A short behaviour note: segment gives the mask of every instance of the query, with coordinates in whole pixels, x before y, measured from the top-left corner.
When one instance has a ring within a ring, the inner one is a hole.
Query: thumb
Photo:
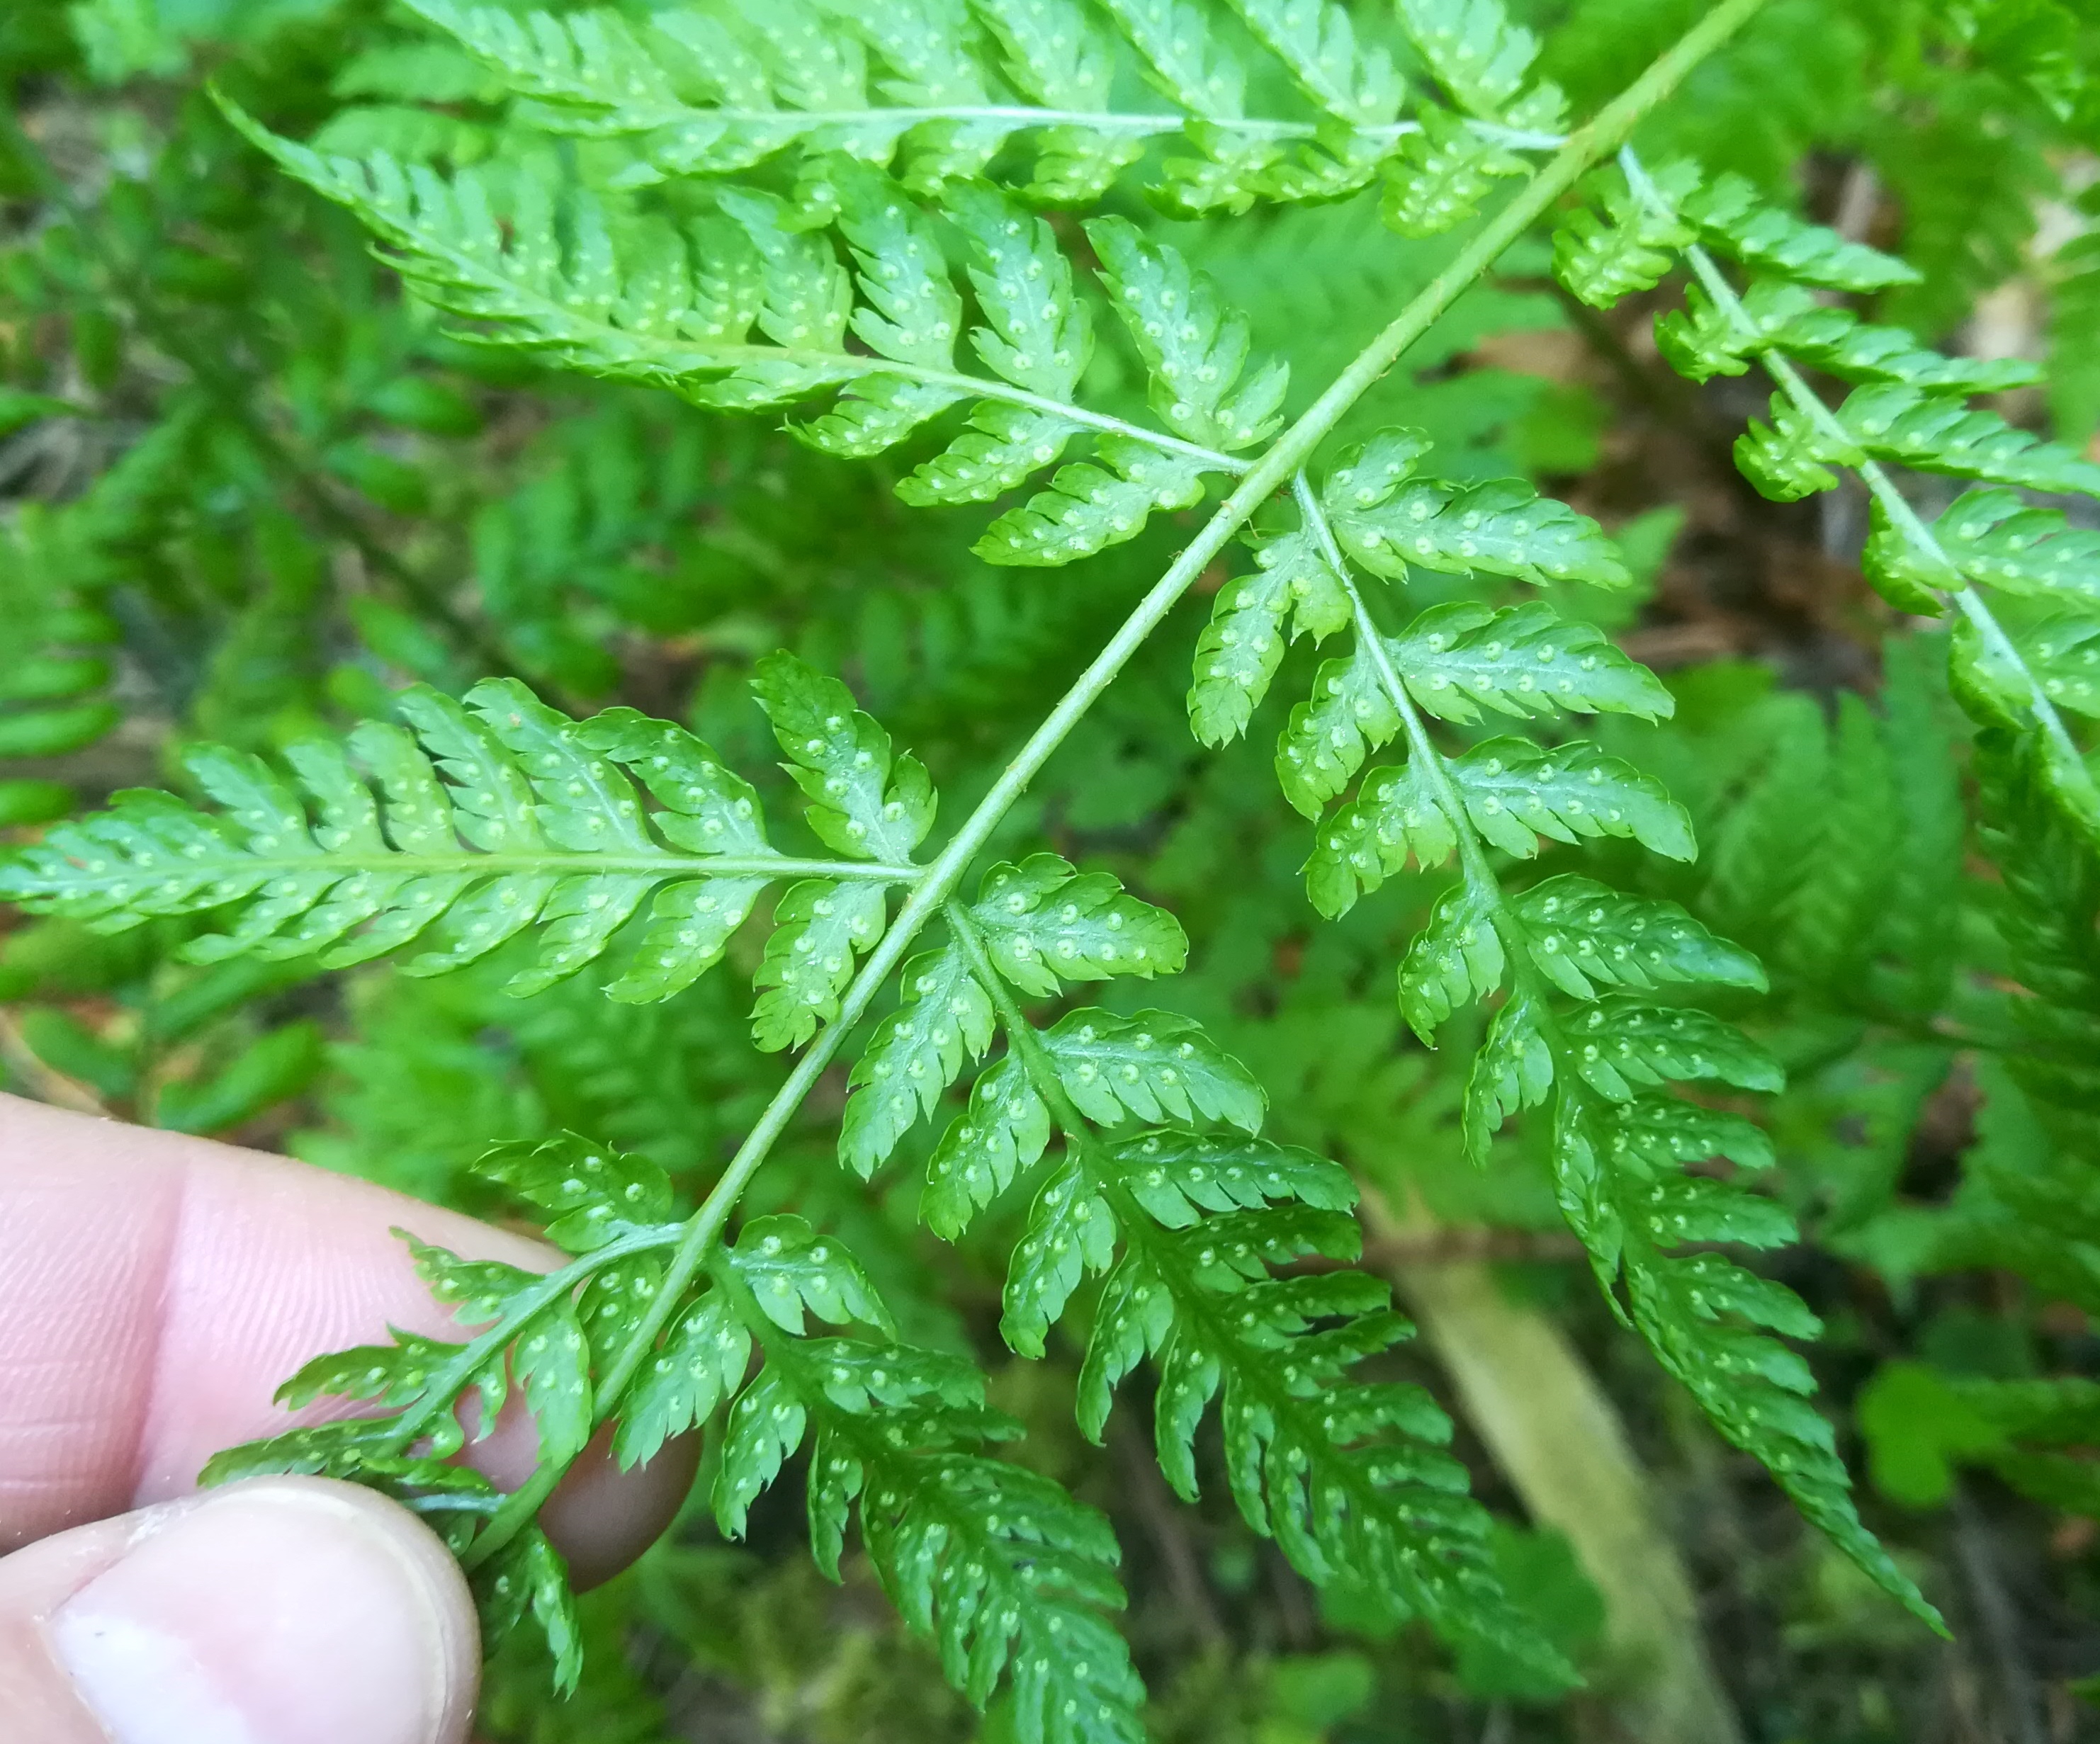
[[[258,1478],[56,1535],[0,1559],[0,1735],[19,1744],[452,1744],[464,1737],[474,1698],[478,1661],[473,1605],[458,1567],[435,1536],[407,1510],[364,1489],[313,1478]]]

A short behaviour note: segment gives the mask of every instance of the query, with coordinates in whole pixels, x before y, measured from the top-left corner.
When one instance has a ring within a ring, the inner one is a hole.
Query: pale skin
[[[285,1376],[315,1354],[385,1340],[388,1325],[447,1338],[463,1336],[416,1276],[394,1226],[468,1256],[548,1270],[554,1252],[523,1237],[289,1160],[0,1097],[0,1736],[20,1744],[457,1744],[470,1730],[479,1657],[472,1605],[454,1562],[419,1520],[370,1491],[314,1478],[262,1479],[198,1495],[196,1473],[214,1451],[289,1426],[271,1396]],[[615,1572],[658,1535],[690,1484],[695,1449],[675,1444],[648,1468],[624,1476],[596,1451],[580,1461],[541,1517],[584,1585]],[[533,1464],[530,1422],[510,1413],[470,1457],[503,1486],[515,1484]]]

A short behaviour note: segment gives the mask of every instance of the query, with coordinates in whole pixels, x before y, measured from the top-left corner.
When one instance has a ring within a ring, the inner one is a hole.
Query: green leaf
[[[1961,572],[1950,562],[1937,544],[1924,544],[1892,522],[1880,500],[1874,500],[1870,507],[1870,532],[1860,559],[1863,572],[1878,593],[1899,610],[1924,616],[1943,616],[1948,609],[1940,592],[1958,591],[1966,584]]]
[[[1780,392],[1771,400],[1771,425],[1749,419],[1745,434],[1738,438],[1732,450],[1739,469],[1761,495],[1773,501],[1792,502],[1836,487],[1838,480],[1823,462],[1855,466],[1864,458],[1864,450],[1849,442],[1836,442]]]
[[[2100,606],[2100,531],[2071,527],[2060,511],[2028,507],[2016,491],[1990,488],[1965,492],[1932,524],[1935,538],[1961,573],[1971,580],[2017,596],[2058,599],[2067,604]]]
[[[68,1012],[50,1006],[38,1006],[24,1013],[20,1024],[22,1039],[37,1059],[55,1071],[86,1084],[107,1099],[132,1095],[139,1086],[139,1067],[135,1050],[112,1044]]]
[[[1055,854],[1040,853],[1017,865],[1001,864],[987,871],[970,914],[996,969],[1024,993],[1036,998],[1054,998],[1062,984],[1179,972],[1185,964],[1187,939],[1178,922],[1167,911],[1127,895],[1116,879],[1106,873],[1082,874]]]
[[[2031,728],[2035,697],[2031,672],[2009,645],[1985,639],[1966,618],[1957,624],[1948,642],[1948,675],[1951,693],[1965,711],[1978,722],[2014,733],[2023,733]]]
[[[500,1262],[466,1261],[443,1249],[422,1244],[404,1235],[417,1271],[438,1301],[454,1307],[454,1319],[465,1328],[485,1327],[505,1318],[514,1300],[539,1289],[545,1281],[537,1275]]]
[[[995,1031],[990,997],[970,974],[961,953],[952,946],[911,959],[903,971],[904,1002],[880,1024],[851,1075],[840,1143],[840,1160],[865,1178],[888,1156],[922,1113],[930,1115],[968,1059],[982,1059]]]
[[[735,1540],[744,1537],[751,1503],[774,1482],[784,1461],[801,1447],[807,1428],[808,1412],[778,1367],[770,1362],[755,1381],[744,1389],[730,1411],[722,1438],[721,1457],[712,1498],[717,1524],[724,1536]]]
[[[597,959],[652,887],[659,895],[641,953],[612,991],[623,1000],[661,998],[686,985],[713,960],[768,880],[765,875],[693,882],[696,855],[771,858],[750,792],[680,730],[622,710],[580,729],[510,681],[491,681],[470,692],[468,707],[418,687],[400,701],[420,738],[368,721],[349,740],[372,783],[332,742],[295,743],[285,754],[306,799],[262,760],[207,745],[191,749],[189,767],[223,817],[150,791],[120,794],[117,809],[51,830],[42,846],[0,869],[0,891],[26,905],[119,931],[152,917],[233,909],[232,931],[201,935],[184,948],[193,960],[317,955],[324,967],[346,967],[400,949],[439,926],[437,944],[405,966],[419,975],[470,965],[531,928],[540,932],[538,958],[507,984],[514,995],[540,991]],[[634,766],[666,808],[648,814],[620,765]]]
[[[1167,244],[1150,243],[1126,219],[1105,218],[1089,221],[1085,230],[1102,263],[1102,280],[1149,372],[1152,407],[1176,434],[1204,447],[1230,451],[1262,443],[1280,428],[1289,367],[1280,361],[1264,362],[1242,383],[1250,352],[1249,326],[1244,317],[1229,311],[1215,286]]]
[[[1653,779],[1580,742],[1547,751],[1522,739],[1500,738],[1484,742],[1449,764],[1476,830],[1491,844],[1521,858],[1533,858],[1539,850],[1534,835],[1564,843],[1600,837],[1630,838],[1668,858],[1689,861],[1696,852],[1688,814]]]
[[[200,1134],[218,1133],[240,1125],[304,1090],[327,1066],[325,1040],[318,1024],[301,1020],[273,1028],[209,1077],[162,1086],[156,1108],[156,1124],[172,1130]]]
[[[2010,1446],[2007,1433],[1937,1371],[1921,1363],[1901,1360],[1884,1363],[1860,1394],[1855,1412],[1875,1489],[1908,1508],[1930,1508],[1944,1505],[1952,1493],[1957,1464],[1989,1460]]]
[[[999,1330],[1008,1345],[1025,1357],[1042,1359],[1048,1329],[1061,1318],[1074,1292],[1085,1275],[1104,1273],[1115,1259],[1117,1223],[1108,1202],[1094,1191],[1083,1164],[1074,1156],[1050,1174],[1031,1204],[1026,1227],[1010,1257]]]
[[[934,798],[923,765],[908,753],[893,759],[889,738],[876,722],[858,710],[848,688],[783,652],[761,659],[753,670],[752,689],[790,762],[787,769],[810,802],[805,812],[813,830],[827,845],[852,857],[906,862],[933,824]]]
[[[1374,127],[1390,123],[1397,113],[1404,85],[1383,46],[1358,45],[1348,12],[1334,0],[1230,0],[1248,30],[1278,59],[1307,99],[1336,119],[1357,127]]]
[[[1767,990],[1767,979],[1754,956],[1714,936],[1674,903],[1621,894],[1586,879],[1562,874],[1533,887],[1515,899],[1512,909],[1526,933],[1532,961],[1555,985],[1577,999],[1592,999],[1597,985],[1648,989],[1674,983],[1701,983]]]
[[[1674,712],[1674,698],[1648,669],[1620,651],[1593,625],[1563,619],[1542,602],[1531,601],[1499,611],[1469,601],[1453,601],[1427,610],[1389,644],[1396,667],[1418,704],[1440,718],[1462,723],[1476,722],[1484,709],[1518,717],[1546,716],[1558,710],[1620,712],[1656,720]]]
[[[1434,1033],[1455,1011],[1494,993],[1501,986],[1506,966],[1503,948],[1494,926],[1492,905],[1462,883],[1443,893],[1427,925],[1411,941],[1398,970],[1399,998],[1401,1012],[1425,1046],[1434,1046]]]
[[[961,331],[962,302],[951,281],[938,233],[929,219],[888,178],[864,166],[840,160],[827,172],[839,200],[838,227],[854,253],[861,304],[850,319],[851,330],[878,355],[897,361],[944,371],[953,367],[955,346]]]
[[[1358,797],[1317,826],[1312,850],[1304,867],[1309,898],[1317,909],[1329,918],[1337,918],[1352,906],[1360,892],[1374,891],[1404,869],[1410,854],[1424,870],[1440,865],[1450,857],[1457,842],[1450,821],[1412,768],[1379,767],[1365,774]]]
[[[1142,61],[1148,82],[1179,107],[1193,115],[1228,121],[1242,117],[1247,71],[1202,7],[1187,0],[1102,0],[1103,7],[1113,16]]]
[[[639,1335],[662,1290],[665,1267],[661,1250],[634,1253],[599,1266],[591,1275],[576,1305],[577,1318],[594,1349],[602,1354],[620,1350]]]
[[[1546,1038],[1551,1017],[1541,997],[1521,988],[1498,1010],[1472,1066],[1466,1086],[1462,1120],[1463,1140],[1467,1153],[1476,1165],[1486,1162],[1494,1134],[1511,1114],[1543,1102],[1555,1077],[1554,1055]]]
[[[1523,157],[1458,119],[1434,108],[1421,110],[1422,130],[1402,139],[1396,160],[1388,165],[1380,214],[1388,227],[1403,236],[1418,239],[1439,236],[1471,219],[1501,178],[1528,174],[1531,166]]]
[[[1260,1126],[1266,1100],[1259,1083],[1240,1062],[1216,1046],[1193,1020],[1176,1014],[1151,1010],[1123,1017],[1099,1010],[1084,1009],[1069,1013],[1043,1036],[1043,1042],[1072,1101],[1088,1119],[1104,1126],[1118,1125],[1131,1116],[1145,1122],[1219,1121],[1253,1133]]]
[[[1553,271],[1556,280],[1579,300],[1594,307],[1609,308],[1626,295],[1652,289],[1674,266],[1675,253],[1696,240],[1697,231],[1674,210],[1697,186],[1700,178],[1696,165],[1680,161],[1657,167],[1648,173],[1661,196],[1659,206],[1635,194],[1617,170],[1606,170],[1593,179],[1590,192],[1603,209],[1603,216],[1585,206],[1564,217],[1554,236]]]
[[[985,562],[1005,566],[1060,567],[1136,536],[1154,510],[1189,508],[1202,499],[1204,474],[1212,469],[1201,459],[1160,449],[1132,438],[1104,435],[1094,443],[1100,465],[1083,462],[1065,465],[1053,476],[1048,489],[999,517],[971,549]]]
[[[1724,1158],[1745,1169],[1769,1169],[1774,1159],[1771,1140],[1745,1117],[1669,1098],[1643,1098],[1612,1105],[1599,1116],[1607,1149],[1619,1166],[1661,1167]],[[1814,1337],[1813,1330],[1793,1336]]]
[[[593,1419],[589,1346],[571,1305],[565,1299],[557,1299],[523,1326],[512,1348],[512,1365],[532,1413],[538,1439],[537,1457],[542,1464],[564,1466],[580,1453],[591,1437]]]
[[[1400,0],[1399,14],[1408,37],[1438,82],[1458,105],[1473,117],[1549,131],[1556,126],[1560,95],[1549,86],[1524,99],[1521,111],[1511,112],[1526,86],[1540,46],[1533,31],[1511,23],[1502,0]]]
[[[805,880],[790,887],[779,902],[763,959],[752,982],[761,991],[752,1011],[752,1032],[760,1048],[770,1051],[802,1046],[822,1022],[828,1023],[838,1015],[840,994],[853,978],[856,958],[876,945],[888,921],[884,891],[879,883]]]
[[[714,879],[674,885],[659,892],[634,957],[624,973],[607,988],[608,998],[625,1003],[653,1003],[683,990],[721,958],[732,935],[748,917],[768,884],[765,879]]]
[[[1702,383],[1717,375],[1741,375],[1753,356],[1771,350],[1849,382],[1904,382],[1937,393],[1995,393],[2032,384],[2040,378],[2037,367],[2019,359],[1953,358],[1925,348],[1905,329],[1863,322],[1855,311],[1818,301],[1813,290],[1784,280],[1766,279],[1752,282],[1740,300],[1742,314],[1717,306],[1697,284],[1687,288],[1684,308],[1658,315],[1655,330],[1658,347],[1676,371]]]
[[[1211,619],[1198,639],[1188,703],[1192,729],[1200,742],[1223,745],[1242,733],[1264,696],[1285,650],[1284,625],[1290,619],[1291,640],[1310,632],[1317,643],[1348,624],[1352,612],[1346,592],[1309,532],[1301,528],[1261,541],[1255,548],[1257,572],[1231,579],[1220,592]]]
[[[749,1359],[752,1339],[721,1293],[712,1292],[684,1310],[673,1324],[658,1352],[644,1366],[623,1402],[613,1448],[623,1470],[650,1460],[666,1441],[704,1421],[742,1383]]]
[[[433,1376],[460,1354],[460,1345],[395,1331],[392,1344],[357,1347],[317,1357],[301,1367],[274,1394],[272,1402],[298,1411],[324,1397],[369,1403],[397,1412],[422,1398]]]
[[[1139,1205],[1164,1228],[1177,1230],[1193,1227],[1204,1213],[1260,1210],[1270,1204],[1294,1201],[1321,1210],[1342,1211],[1353,1208],[1359,1194],[1348,1170],[1308,1151],[1234,1133],[1189,1133],[1169,1129],[1105,1143],[1097,1154]]]
[[[1649,1187],[1641,1215],[1648,1234],[1659,1245],[1667,1247],[1693,1243],[1723,1243],[1769,1249],[1798,1240],[1798,1231],[1790,1211],[1776,1201],[1752,1195],[1732,1182],[1672,1174]]]
[[[2021,654],[2032,678],[2052,703],[2089,717],[2100,716],[2100,618],[2088,613],[2059,613],[2049,616],[2023,633],[2018,639]]]
[[[880,373],[860,377],[847,384],[830,410],[810,423],[788,425],[788,433],[812,447],[843,458],[867,458],[880,453],[907,438],[928,421],[968,397],[965,390],[945,384]]]
[[[980,1208],[1011,1184],[1018,1171],[1033,1165],[1043,1153],[1050,1137],[1049,1113],[1017,1056],[1008,1055],[980,1076],[973,1089],[968,1111],[949,1125],[929,1160],[927,1182],[921,1198],[920,1215],[929,1228],[944,1240],[955,1240]]]
[[[739,1280],[772,1324],[800,1337],[805,1332],[805,1309],[832,1324],[843,1325],[857,1322],[893,1337],[894,1324],[858,1262],[836,1241],[818,1234],[800,1216],[782,1214],[758,1218],[746,1224],[726,1257]]]
[[[1408,480],[1414,458],[1398,443],[1350,456],[1329,478],[1322,495],[1338,539],[1350,557],[1375,574],[1405,580],[1411,566],[1449,574],[1502,575],[1542,585],[1574,579],[1609,588],[1630,585],[1631,578],[1615,548],[1595,522],[1513,478],[1470,485],[1427,479]],[[1410,447],[1417,433],[1395,432]]]
[[[662,1224],[671,1218],[673,1200],[670,1178],[651,1160],[595,1143],[571,1131],[541,1141],[501,1144],[485,1152],[473,1165],[474,1173],[510,1188],[517,1197],[550,1216],[545,1231],[546,1238],[571,1253],[589,1253],[639,1227]]]
[[[947,211],[973,245],[968,275],[987,324],[972,331],[972,343],[980,357],[1001,378],[1049,399],[1070,403],[1092,353],[1092,339],[1087,308],[1076,297],[1069,263],[1048,222],[988,189],[962,184],[946,195]],[[994,19],[1013,19],[1017,30],[1035,25],[1017,0],[1003,0]],[[1075,16],[1070,21],[1075,42],[1083,22]],[[1054,448],[1035,465],[1056,459]]]
[[[540,1630],[554,1663],[555,1689],[564,1697],[573,1693],[581,1676],[583,1654],[581,1635],[565,1562],[539,1527],[528,1525],[492,1559],[476,1571],[472,1579],[484,1651],[492,1652],[516,1630],[528,1613]]]
[[[1921,275],[1905,262],[1818,225],[1809,224],[1765,203],[1753,184],[1742,176],[1730,172],[1702,188],[1670,197],[1679,214],[1696,228],[1702,240],[1753,268],[1824,288],[1864,293],[1919,282]]]
[[[1838,408],[1838,417],[1859,447],[1876,458],[1921,469],[2040,491],[2100,496],[2100,465],[2009,425],[1995,412],[1968,407],[1904,385],[1859,388]]]
[[[1035,472],[1058,460],[1068,439],[1082,427],[1060,416],[1000,402],[984,401],[974,409],[968,428],[942,453],[929,459],[897,483],[895,494],[909,505],[921,506],[990,501],[1021,485]]]
[[[121,717],[115,705],[96,700],[68,707],[29,709],[0,715],[0,757],[30,758],[61,756],[82,749],[101,738],[115,727]]]
[[[1764,1245],[1791,1239],[1792,1221],[1781,1206],[1749,1196],[1729,1182],[1657,1169],[1663,1160],[1653,1145],[1621,1143],[1631,1129],[1622,1124],[1601,1148],[1591,1138],[1635,1112],[1652,1134],[1659,1103],[1648,1099],[1617,1116],[1602,1112],[1572,1086],[1564,1094],[1553,1150],[1558,1194],[1608,1288],[1623,1275],[1623,1318],[1640,1333],[1665,1369],[1685,1385],[1725,1438],[1762,1461],[1802,1513],[1876,1582],[1934,1628],[1944,1627],[1937,1614],[1859,1519],[1831,1426],[1809,1403],[1815,1381],[1806,1363],[1758,1328],[1802,1338],[1816,1335],[1819,1323],[1791,1292],[1711,1252],[1669,1258],[1664,1250],[1686,1242],[1726,1240]],[[1665,1149],[1701,1142],[1674,1138]]]
[[[1326,802],[1344,789],[1371,749],[1391,741],[1402,724],[1371,651],[1360,641],[1347,658],[1323,662],[1316,676],[1312,698],[1295,706],[1280,738],[1274,764],[1284,795],[1303,815],[1317,819]]]
[[[1570,1020],[1570,1042],[1577,1072],[1603,1096],[1617,1103],[1631,1100],[1635,1085],[1657,1085],[1670,1080],[1720,1081],[1749,1090],[1776,1092],[1785,1086],[1785,1073],[1771,1055],[1732,1026],[1697,1009],[1651,1006],[1623,996],[1611,996]]]
[[[1357,1273],[1270,1278],[1268,1268],[1304,1257],[1349,1258],[1357,1249],[1356,1231],[1346,1215],[1293,1204],[1209,1217],[1185,1231],[1157,1232],[1129,1253],[1102,1287],[1079,1385],[1081,1429],[1099,1440],[1117,1381],[1149,1351],[1156,1354],[1155,1436],[1162,1470],[1180,1494],[1193,1499],[1198,1486],[1193,1438],[1212,1399],[1220,1398],[1227,1475],[1242,1517],[1310,1580],[1343,1581],[1383,1592],[1445,1634],[1480,1633],[1502,1642],[1563,1686],[1571,1674],[1511,1611],[1484,1552],[1487,1517],[1464,1495],[1464,1469],[1436,1444],[1449,1440],[1449,1422],[1419,1388],[1349,1380],[1352,1365],[1408,1336],[1412,1328],[1386,1309],[1386,1286]]]

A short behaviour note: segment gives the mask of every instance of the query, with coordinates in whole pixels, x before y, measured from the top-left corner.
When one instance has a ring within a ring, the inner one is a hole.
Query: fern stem
[[[1850,447],[1853,440],[1829,406],[1805,381],[1790,360],[1767,342],[1724,274],[1706,249],[1694,243],[1684,250],[1686,260],[1709,296],[1744,337],[1755,340],[1758,363],[1798,409],[1825,438]],[[2027,688],[2029,708],[2054,752],[2069,769],[2084,770],[2084,761],[2059,713],[1977,589],[1967,586],[1951,592],[1933,588],[1937,598],[1961,612],[1992,655],[2019,672]],[[1878,462],[1864,457],[1852,468],[1893,524],[1921,555],[1950,570],[1955,567],[1935,536]],[[1674,216],[1630,144],[1620,151],[1619,161],[1631,187],[1657,212]]]
[[[944,905],[943,917],[973,975],[983,986],[1035,1089],[1050,1108],[1061,1130],[1074,1147],[1083,1147],[1092,1142],[1093,1130],[1070,1099],[1034,1025],[1028,1020],[1009,985],[996,969],[981,931],[963,904],[951,899]]]
[[[637,1253],[673,1246],[685,1233],[683,1225],[664,1225],[636,1231],[600,1247],[544,1275],[540,1282],[513,1299],[522,1306],[459,1348],[459,1353],[433,1376],[419,1401],[396,1419],[382,1444],[395,1454],[406,1451],[456,1399],[479,1368],[505,1349],[526,1322],[609,1263]]]
[[[261,870],[273,877],[314,872],[497,874],[643,874],[666,879],[708,878],[818,879],[830,880],[911,883],[922,875],[924,868],[867,861],[835,861],[780,856],[697,856],[600,853],[597,852],[411,853],[341,854],[332,852],[302,857],[241,857],[241,870]]]
[[[930,124],[982,122],[1006,123],[1017,130],[1068,126],[1093,132],[1154,136],[1185,132],[1193,123],[1222,133],[1263,139],[1315,140],[1323,130],[1321,123],[1263,118],[1227,117],[1157,112],[1065,110],[1021,105],[956,105],[953,106],[788,111],[667,107],[668,119],[655,125],[712,124],[797,133],[832,127],[905,127]],[[1482,137],[1515,149],[1552,150],[1566,143],[1564,135],[1468,119],[1465,125]],[[1405,121],[1355,130],[1357,138],[1390,143],[1423,130],[1419,121]]]
[[[1303,415],[1262,455],[1030,736],[938,856],[915,881],[905,904],[842,997],[838,1017],[816,1036],[768,1104],[685,1230],[655,1301],[598,1385],[597,1409],[601,1420],[611,1415],[717,1241],[741,1196],[801,1106],[933,915],[946,904],[970,865],[1043,766],[1205,569],[1275,491],[1286,487],[1350,408],[1580,177],[1620,145],[1640,119],[1763,5],[1763,0],[1722,0],[1595,118],[1569,137],[1559,152],[1376,337]]]
[[[1201,461],[1207,469],[1242,474],[1255,463],[1152,429],[989,378],[874,356],[748,345],[713,347],[713,354],[732,362],[793,365],[835,371],[850,365],[852,376],[892,376],[951,389],[961,395],[1017,405],[1075,423],[1101,434],[1122,435]]]

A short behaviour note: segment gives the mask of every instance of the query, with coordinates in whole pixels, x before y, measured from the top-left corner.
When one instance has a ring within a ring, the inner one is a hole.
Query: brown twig
[[[1154,1542],[1180,1613],[1198,1643],[1208,1647],[1223,1644],[1227,1639],[1187,1531],[1187,1514],[1167,1491],[1153,1456],[1118,1416],[1113,1437],[1115,1455],[1125,1473],[1128,1500]]]
[[[36,1099],[51,1105],[106,1118],[112,1117],[110,1109],[87,1086],[46,1065],[31,1048],[14,1015],[0,1009],[0,1059],[34,1094]]]
[[[2042,1720],[2038,1685],[2023,1642],[2023,1623],[2017,1605],[2002,1583],[1989,1524],[1968,1492],[1957,1486],[1952,1503],[1954,1545],[1982,1634],[1992,1653],[2000,1688],[2000,1707],[2009,1744],[2049,1744]]]

